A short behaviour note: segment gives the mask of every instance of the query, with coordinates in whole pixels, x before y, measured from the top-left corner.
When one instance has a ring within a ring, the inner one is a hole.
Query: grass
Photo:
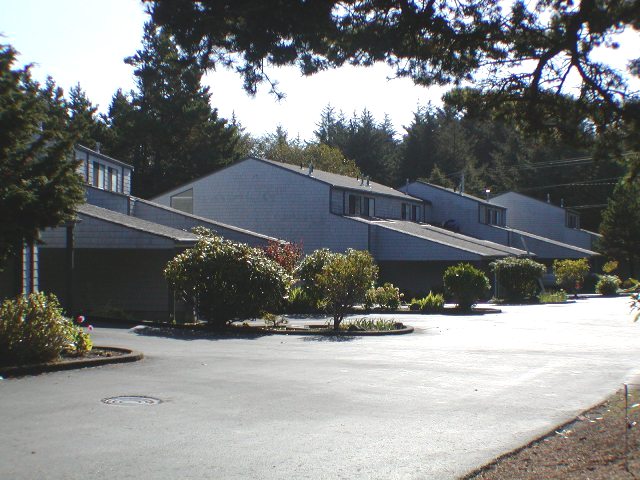
[[[539,302],[543,304],[556,303],[563,303],[567,301],[568,296],[564,290],[560,290],[555,292],[544,292],[539,294],[538,298]]]

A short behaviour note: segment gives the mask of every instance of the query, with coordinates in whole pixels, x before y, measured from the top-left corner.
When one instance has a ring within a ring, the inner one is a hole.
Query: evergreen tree
[[[96,115],[97,109],[88,98],[79,83],[70,89],[67,104],[67,109],[70,119],[70,127],[75,133],[78,139],[78,143],[94,150],[97,142],[103,143],[107,135],[105,123]]]
[[[23,242],[32,243],[37,241],[39,230],[58,225],[74,216],[75,206],[83,201],[83,191],[81,178],[76,172],[77,165],[72,156],[72,148],[76,138],[70,127],[62,91],[49,78],[43,88],[31,79],[28,67],[21,69],[11,69],[16,59],[14,49],[7,45],[0,45],[0,210],[2,217],[0,224],[0,267],[5,262],[8,256],[16,253]]]
[[[426,107],[418,107],[417,111],[413,113],[413,121],[408,127],[404,127],[406,132],[402,141],[399,164],[399,170],[400,178],[412,180],[429,176],[429,174],[436,166],[437,158],[434,150],[436,129],[438,128],[435,108],[430,105]]]
[[[355,177],[362,174],[353,160],[345,158],[341,150],[323,143],[303,142],[298,139],[290,141],[285,130],[279,126],[274,134],[267,135],[256,141],[251,155],[253,155],[271,160],[296,165],[306,169],[310,164],[317,169],[329,172]]]
[[[629,265],[631,278],[637,274],[636,266],[640,263],[640,185],[636,182],[620,183],[614,191],[603,214],[600,229],[602,236],[599,247],[601,251],[611,258],[625,261]]]
[[[442,171],[436,163],[433,168],[429,177],[425,179],[429,183],[447,188],[451,188],[452,189],[456,187],[456,186]]]
[[[133,189],[135,194],[144,197],[150,197],[175,186],[210,172],[238,159],[240,155],[239,145],[240,131],[236,126],[218,117],[217,111],[210,106],[211,94],[208,87],[201,86],[203,70],[195,59],[181,51],[170,34],[148,22],[144,30],[142,48],[133,56],[126,59],[126,63],[133,66],[137,89],[127,96],[118,91],[114,97],[110,109],[108,122],[113,131],[108,142],[108,152],[134,165]]]

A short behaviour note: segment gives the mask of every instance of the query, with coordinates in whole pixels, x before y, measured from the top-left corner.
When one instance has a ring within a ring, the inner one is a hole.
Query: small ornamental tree
[[[577,297],[577,292],[581,289],[585,278],[589,272],[590,268],[589,264],[586,258],[580,258],[582,259],[570,260],[555,260],[553,264],[553,271],[556,278],[556,283],[568,291],[572,291]]]
[[[443,280],[446,293],[456,302],[459,309],[464,310],[470,310],[475,303],[487,294],[490,289],[490,284],[488,279],[482,271],[469,264],[460,264],[448,267],[444,273]]]
[[[315,307],[318,307],[322,300],[323,296],[323,292],[316,282],[317,275],[321,273],[326,264],[328,264],[330,260],[334,258],[336,254],[327,249],[319,249],[306,256],[299,264],[294,273],[295,278],[300,282],[300,285],[305,294]]]
[[[263,249],[267,257],[273,260],[286,270],[285,271],[289,274],[293,274],[294,271],[299,262],[303,252],[302,246],[296,244],[277,241],[269,241],[268,245]]]
[[[261,249],[225,240],[212,234],[209,230],[200,227],[193,230],[201,237],[195,246],[178,255],[167,264],[164,273],[170,286],[184,302],[195,307],[196,311],[213,326],[221,327],[236,318],[245,318],[261,314],[265,311],[278,309],[286,296],[292,279],[281,266],[267,257]]]
[[[333,316],[334,330],[338,330],[346,312],[356,304],[364,301],[367,292],[377,279],[378,269],[369,252],[349,249],[346,254],[334,254],[316,277],[317,283],[323,293],[327,308]]]
[[[506,299],[512,301],[520,301],[535,297],[539,288],[539,280],[546,270],[544,265],[527,258],[508,257],[503,259],[497,260],[490,264],[492,270],[495,274],[498,282],[501,288],[501,296]]]

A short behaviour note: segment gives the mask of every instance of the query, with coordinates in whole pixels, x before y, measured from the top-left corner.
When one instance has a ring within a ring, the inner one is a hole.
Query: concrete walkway
[[[402,315],[401,321],[417,327],[414,335],[337,339],[324,337],[194,338],[188,336],[144,335],[125,329],[95,329],[94,342],[141,350],[146,356],[142,362],[0,381],[0,479],[82,479],[103,477],[125,479],[332,479],[336,478],[423,479],[452,479],[508,450],[525,443],[613,393],[640,364],[640,325],[633,323],[626,298],[604,299],[594,298],[567,305],[504,307],[505,313],[472,317]],[[118,406],[102,404],[101,399],[119,395],[147,395],[164,401],[152,406]]]

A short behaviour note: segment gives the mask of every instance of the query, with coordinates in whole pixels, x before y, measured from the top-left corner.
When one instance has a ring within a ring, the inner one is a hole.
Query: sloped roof
[[[308,166],[298,166],[255,157],[248,157],[259,161],[285,169],[305,177],[314,179],[332,186],[360,192],[388,196],[410,201],[423,203],[421,199],[412,196],[401,192],[385,185],[370,181],[368,187],[365,181],[361,183],[361,179],[314,169],[310,176]]]
[[[461,250],[489,258],[509,256],[520,256],[527,255],[526,251],[493,242],[482,240],[457,233],[441,228],[426,224],[421,224],[409,221],[397,220],[374,220],[357,217],[347,217],[361,222],[396,231]]]
[[[494,226],[494,227],[510,231],[516,234],[535,239],[539,241],[551,244],[560,247],[576,251],[576,252],[591,256],[599,256],[600,254],[596,252],[573,245],[554,240],[547,237],[543,237],[529,232],[516,229],[510,227],[506,227]]]
[[[123,166],[134,171],[134,167],[126,163],[108,156],[96,151],[82,145],[77,144],[74,148],[81,151],[116,164]]]
[[[226,229],[269,241],[280,241],[280,239],[235,226],[223,223],[213,219],[192,214],[158,203],[137,197],[132,197],[136,203],[143,203],[159,209],[167,211],[184,217],[193,219],[199,222],[205,223],[215,228],[217,227]]]
[[[461,193],[449,188],[444,187],[427,182],[423,180],[417,179],[414,183],[418,183],[427,186],[461,197],[469,199],[482,204],[503,209],[507,208],[493,203],[485,199],[465,193]]]
[[[197,241],[198,237],[193,233],[165,226],[116,212],[89,204],[84,204],[77,207],[77,212],[80,214],[142,232],[170,239],[180,243],[186,243],[191,244]]]

